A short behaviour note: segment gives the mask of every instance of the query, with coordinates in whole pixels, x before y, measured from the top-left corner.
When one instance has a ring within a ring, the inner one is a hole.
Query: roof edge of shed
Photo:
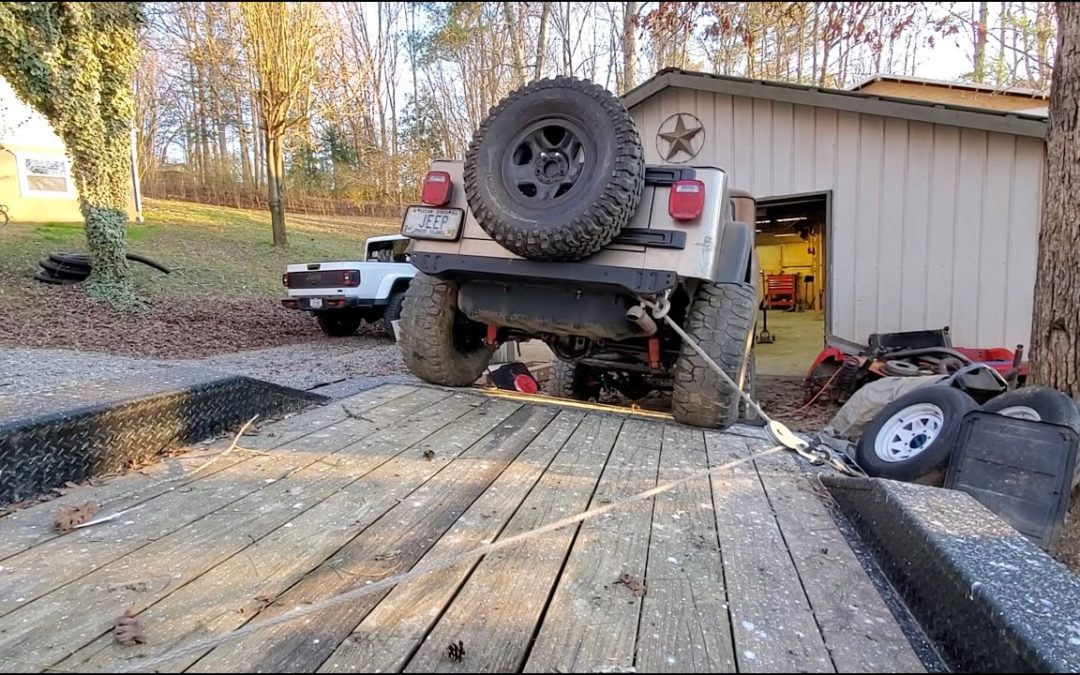
[[[668,88],[681,88],[859,113],[1045,139],[1048,119],[1045,115],[993,110],[934,102],[924,102],[847,90],[831,89],[814,86],[712,74],[669,68],[660,71],[648,80],[622,96],[622,101],[627,108],[632,108]]]

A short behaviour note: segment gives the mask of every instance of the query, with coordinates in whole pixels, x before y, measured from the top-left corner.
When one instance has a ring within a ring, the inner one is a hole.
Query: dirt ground
[[[321,332],[309,313],[283,309],[277,299],[261,297],[184,297],[158,298],[143,312],[133,315],[115,311],[88,298],[80,285],[59,287],[33,283],[22,285],[18,299],[19,308],[7,306],[16,299],[0,295],[0,315],[16,319],[0,322],[0,346],[85,350],[127,356],[173,359],[200,358],[219,354],[300,343],[322,338]],[[365,325],[360,333],[378,333],[378,328]],[[0,286],[7,282],[0,270]]]
[[[818,401],[809,406],[804,406],[804,393],[801,377],[758,375],[756,381],[756,393],[757,401],[768,414],[783,422],[795,431],[816,431],[822,429],[839,409],[839,405],[831,402]]]

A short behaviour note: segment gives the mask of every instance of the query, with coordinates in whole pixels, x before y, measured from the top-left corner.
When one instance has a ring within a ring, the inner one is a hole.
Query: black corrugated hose
[[[41,282],[55,284],[67,284],[78,283],[84,280],[89,276],[91,269],[89,258],[86,254],[78,253],[52,253],[40,260],[39,264],[42,269],[35,273],[34,278]],[[166,274],[170,274],[171,270],[162,264],[138,254],[128,253],[126,259],[148,265]]]

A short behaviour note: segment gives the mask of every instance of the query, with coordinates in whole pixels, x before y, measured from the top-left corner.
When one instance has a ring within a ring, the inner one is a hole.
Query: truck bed
[[[0,518],[0,670],[117,670],[193,641],[235,630],[384,578],[536,528],[769,447],[756,429],[739,427],[724,433],[582,406],[537,403],[479,392],[406,385],[386,385],[267,426],[224,455],[228,440]],[[171,662],[160,669],[198,671],[609,671],[918,671],[923,665],[848,543],[813,481],[790,456],[777,454],[693,481],[653,498],[629,502],[598,517],[535,537],[477,560],[472,558],[315,615],[224,643],[211,651]],[[58,506],[101,503],[103,516],[133,508],[114,520],[57,536],[51,525]],[[128,610],[137,614],[146,643],[123,648],[111,634],[114,621]],[[446,649],[460,642],[464,654],[456,661]]]

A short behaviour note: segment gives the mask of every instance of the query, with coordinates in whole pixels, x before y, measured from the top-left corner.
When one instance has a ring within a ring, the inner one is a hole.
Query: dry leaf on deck
[[[60,507],[57,511],[54,517],[54,525],[57,531],[63,533],[67,532],[79,525],[89,521],[95,515],[99,509],[98,503],[89,501],[79,506],[71,507]]]
[[[275,596],[268,594],[262,594],[255,596],[255,600],[261,604],[262,608],[264,608],[273,603]]]
[[[643,597],[647,591],[645,584],[633,576],[627,573],[622,573],[616,583],[626,586],[634,595],[636,597]]]
[[[123,646],[131,646],[135,644],[141,644],[145,642],[142,628],[136,616],[129,609],[126,613],[115,621],[113,631],[114,637],[117,643]]]

